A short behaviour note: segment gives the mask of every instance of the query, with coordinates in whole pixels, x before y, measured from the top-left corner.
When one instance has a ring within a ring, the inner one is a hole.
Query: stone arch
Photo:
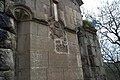
[[[33,16],[33,13],[30,8],[25,5],[21,4],[11,4],[13,5],[9,5],[6,9],[6,13],[10,16],[14,18],[15,20],[20,21],[32,20]]]

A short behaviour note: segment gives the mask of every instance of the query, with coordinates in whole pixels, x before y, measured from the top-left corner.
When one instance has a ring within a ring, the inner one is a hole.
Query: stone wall
[[[35,14],[35,18],[43,20],[47,20],[47,18],[49,19],[48,24],[49,24],[48,26],[34,22],[31,23],[30,32],[30,46],[31,72],[31,80],[47,80],[45,79],[52,80],[83,80],[82,68],[78,45],[77,41],[76,32],[74,31],[76,27],[75,24],[73,12],[74,9],[69,5],[73,5],[71,1],[66,1],[62,0],[58,2],[59,6],[59,20],[57,23],[54,19],[52,13],[49,13],[49,8],[46,8],[50,6],[52,7],[52,1],[50,4],[48,0],[41,1],[40,0],[36,3],[40,3],[43,5],[37,5]],[[40,7],[42,8],[40,9],[44,9],[37,12],[37,8]],[[48,11],[48,13],[46,12],[45,14],[45,11]],[[39,15],[36,14],[39,12]],[[77,14],[77,11],[76,12],[75,14]],[[80,12],[78,13],[79,15],[80,13]],[[79,10],[79,7],[78,8]],[[43,17],[40,17],[41,16]],[[50,19],[51,18],[53,19]],[[80,21],[81,23],[81,20]]]
[[[96,30],[93,28],[88,26],[86,27],[81,27],[82,25],[82,21],[81,12],[79,7],[81,6],[82,2],[81,0],[6,0],[6,3],[5,14],[3,13],[0,14],[0,19],[1,21],[3,15],[8,16],[8,22],[7,26],[3,26],[5,25],[0,21],[0,80],[105,80],[105,74],[101,57],[100,53],[100,49],[98,41],[96,34]],[[56,13],[58,13],[57,20],[56,19],[55,11],[55,7],[57,7]],[[78,32],[78,37],[77,35]]]
[[[0,80],[13,80],[14,78],[14,69],[15,71],[14,66],[14,58],[15,54],[16,44],[15,32],[14,27],[12,23],[13,20],[4,13],[2,12],[0,12]]]
[[[78,0],[74,0],[74,2],[70,0],[7,0],[7,5],[6,12],[9,16],[13,18],[16,25],[16,41],[17,41],[15,61],[15,79],[18,80],[83,80],[83,73],[82,69],[81,58],[79,49],[78,44],[76,31],[76,27],[82,26],[82,22],[80,9],[79,8],[80,4],[78,4]],[[55,20],[53,4],[54,3],[56,3],[58,8],[58,21]]]
[[[104,69],[104,67],[101,55],[100,48],[100,47],[96,33],[96,31],[94,27],[90,26],[84,26],[81,28],[79,28],[78,36],[79,40],[80,50],[82,61],[83,70],[84,76],[84,80],[106,80],[106,75]]]

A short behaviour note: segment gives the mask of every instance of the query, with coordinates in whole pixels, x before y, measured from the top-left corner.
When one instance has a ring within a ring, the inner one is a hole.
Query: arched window
[[[4,12],[5,10],[5,0],[0,0],[0,12]]]

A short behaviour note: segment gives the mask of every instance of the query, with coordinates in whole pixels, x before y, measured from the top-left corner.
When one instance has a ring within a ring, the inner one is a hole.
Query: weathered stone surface
[[[31,75],[31,80],[47,80],[48,78],[47,73],[48,75],[47,70],[46,68],[38,68],[36,67],[35,69],[35,67],[31,69],[31,73],[32,77]]]
[[[16,42],[15,41],[15,35],[7,31],[0,29],[0,47],[2,48],[11,49],[15,48],[16,43],[15,45]]]
[[[76,24],[77,22],[76,26],[81,26],[82,24],[82,20],[81,22],[82,16],[80,12],[81,11],[75,11],[74,14],[76,14],[76,18],[74,15],[74,19],[75,17],[77,21]]]
[[[66,26],[65,12],[61,10],[60,11],[59,15],[60,13],[60,20],[62,20],[63,21],[65,26]],[[65,8],[66,7],[62,8],[65,9]],[[65,5],[60,5],[63,6]]]
[[[15,51],[14,51],[16,47],[15,35],[15,31],[13,25],[10,24],[12,24],[10,18],[4,13],[0,12],[0,80],[14,80],[14,59],[13,57],[15,53]]]
[[[99,45],[98,44],[100,43],[97,43],[97,39],[98,41],[96,34],[93,34],[96,32],[94,31],[89,32],[88,30],[84,28],[82,28],[86,30],[84,31],[83,29],[83,32],[81,32],[85,35],[77,34],[79,35],[78,39],[79,38],[80,49],[82,58],[82,62],[84,77],[85,80],[94,80],[98,79],[103,80],[102,77],[106,75],[105,74],[104,69],[100,69],[104,66],[102,66],[103,62],[101,61],[102,59],[101,57]]]
[[[7,36],[7,31],[2,29],[0,29],[0,40],[1,42],[5,40],[6,40]]]
[[[30,60],[31,64],[31,74],[32,74],[31,76],[33,80],[35,79],[39,79],[44,80],[47,78],[49,80],[54,80],[58,79],[59,80],[63,80],[64,78],[62,66],[64,68],[72,67],[76,67],[75,68],[78,66],[77,59],[77,54],[78,53],[74,52],[75,51],[77,47],[75,46],[73,46],[75,50],[70,54],[69,53],[67,54],[57,54],[54,50],[55,48],[54,43],[54,39],[53,41],[50,37],[49,39],[48,33],[49,29],[46,26],[40,25],[39,24],[34,27],[34,23],[31,27],[31,31],[32,33],[30,34],[30,38],[31,42],[30,40],[31,47],[30,45],[31,50],[30,52],[31,56]],[[74,36],[73,34],[73,39],[75,35],[76,37],[76,33]],[[74,43],[74,38],[71,42],[73,41]],[[32,30],[36,30],[37,31],[32,31]],[[70,79],[73,80],[75,79]],[[43,27],[43,31],[42,29]],[[38,35],[37,33],[38,31]],[[73,55],[74,53],[74,57]],[[80,72],[82,72],[81,70]],[[39,27],[36,27],[37,26]],[[35,72],[37,73],[34,73]]]
[[[76,39],[77,39],[77,35],[69,32],[67,32],[67,35],[68,43],[74,45],[78,45],[78,44],[77,40],[73,40]]]
[[[13,52],[9,49],[0,49],[0,71],[5,71],[13,69],[12,70],[14,69],[14,63],[13,56]]]
[[[0,80],[14,80],[14,70],[13,72],[14,68],[14,64],[13,55],[13,51],[10,49],[4,49],[0,48]]]
[[[69,56],[68,58],[66,54],[59,54],[53,53],[55,54],[49,54],[49,66],[52,67],[69,67],[69,60],[68,62]]]
[[[49,4],[50,6],[50,1],[46,0],[42,1],[44,0],[35,0],[32,5],[34,5],[34,9],[33,7],[34,10],[33,10],[35,14],[34,17],[40,19],[48,19],[48,15],[50,15],[50,8]],[[29,4],[26,5],[30,6],[31,9],[31,5],[29,1]]]
[[[49,28],[47,26],[40,24],[36,25],[38,26],[37,30],[39,30],[37,32],[39,33],[37,33],[40,38],[49,38]],[[33,26],[32,26],[33,28],[35,27]]]
[[[4,80],[4,77],[0,77],[0,80]]]
[[[17,68],[18,70],[23,69],[29,69],[30,63],[30,61],[29,52],[25,52],[27,53],[22,54],[24,53],[20,54],[18,54],[17,57],[17,63],[20,63],[16,65],[19,67]]]
[[[66,68],[68,69],[64,69],[64,74],[65,80],[83,80],[81,79],[82,77],[80,73],[79,75],[79,69],[75,68]]]
[[[19,35],[18,41],[17,45],[20,45],[18,46],[19,48],[17,50],[19,54],[23,54],[27,52],[29,49],[29,36],[27,35]]]
[[[64,78],[63,69],[58,67],[59,68],[49,68],[48,71],[48,80],[64,80]]]
[[[71,28],[69,29],[75,30],[74,22],[73,17],[73,10],[72,12],[73,9],[67,6],[65,6],[65,11],[66,23],[66,27]]]
[[[29,21],[25,21],[27,22],[22,22],[18,24],[17,30],[17,34],[19,35],[22,34],[26,34],[24,35],[29,34],[30,30],[29,28],[31,24],[30,23]]]
[[[31,51],[30,55],[31,53],[31,68],[47,68],[48,66],[48,52],[46,51],[42,51],[36,50],[38,51],[34,50],[35,51]]]
[[[60,54],[69,54],[68,45],[67,41],[66,41],[59,39],[55,39],[55,51]]]
[[[2,72],[4,73],[4,80],[14,80],[14,71],[9,70],[9,71]]]
[[[78,27],[82,25],[81,12],[80,12],[78,0],[16,0],[12,0],[14,3],[12,9],[7,10],[10,12],[9,15],[15,18],[15,22],[17,22],[13,25],[12,25],[13,29],[16,28],[17,34],[18,35],[11,35],[10,33],[10,37],[5,38],[10,45],[12,50],[16,50],[15,58],[15,62],[16,68],[12,67],[11,69],[15,68],[16,73],[15,71],[16,79],[19,80],[84,80],[83,77],[82,64],[80,52],[85,55],[90,54],[87,48],[88,44],[92,50],[89,50],[94,53],[94,56],[96,56],[95,53],[99,52],[93,47],[97,45],[97,49],[99,48],[96,43],[97,43],[93,37],[94,35],[88,32],[84,33],[84,29],[81,33],[83,37],[81,40],[80,45],[81,50],[79,50],[78,41],[75,30],[77,26]],[[89,65],[87,69],[86,73],[90,78],[88,79],[92,79],[94,80],[96,75],[91,75],[93,73],[97,73],[99,72],[94,72],[94,70],[90,68],[91,63],[89,59],[87,58],[91,56],[85,56],[86,57],[82,58],[84,66],[85,67],[87,67],[86,64]],[[7,71],[6,71],[1,72],[0,70],[1,74],[0,79],[1,79],[5,78],[3,72],[7,75],[9,79],[7,80],[11,80],[13,75],[11,75],[12,71],[13,70],[11,70],[6,68]],[[53,3],[57,4],[58,21],[55,20],[54,8]],[[14,64],[13,60],[11,61],[7,58],[5,58],[5,60],[9,60],[10,62],[6,61],[6,63],[10,65],[8,66],[14,65]],[[13,57],[13,55],[8,54],[9,52],[8,50],[7,56],[10,57],[11,55],[13,59]],[[3,50],[0,54],[6,53]],[[16,41],[18,45],[15,45]],[[88,71],[90,75],[88,75],[87,73]],[[13,44],[14,46],[15,49],[13,49]],[[15,42],[15,38],[17,39]],[[11,1],[6,0],[9,2]],[[100,60],[99,57],[98,60]],[[12,51],[11,52],[13,54]]]
[[[30,69],[22,69],[18,70],[16,79],[21,80],[30,80],[31,76],[30,78]]]
[[[65,1],[62,0],[65,6],[71,7],[72,5],[72,1],[68,0],[63,0]]]

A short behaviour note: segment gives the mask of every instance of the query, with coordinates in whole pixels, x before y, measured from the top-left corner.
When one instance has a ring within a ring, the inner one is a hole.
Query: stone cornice
[[[32,21],[39,23],[44,25],[49,26],[49,22],[44,19],[42,19],[32,18]]]
[[[82,0],[76,0],[79,6],[80,6],[84,3],[83,2]]]
[[[65,30],[72,33],[76,34],[76,30],[71,29],[67,27],[64,27],[64,31]]]
[[[82,28],[86,29],[84,30],[93,34],[96,34],[97,30],[93,27],[89,26],[85,26]]]

